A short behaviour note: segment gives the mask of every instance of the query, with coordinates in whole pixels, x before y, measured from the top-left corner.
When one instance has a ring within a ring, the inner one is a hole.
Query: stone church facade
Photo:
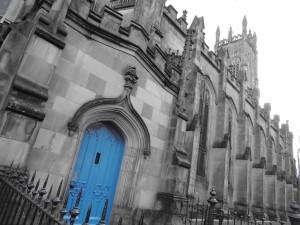
[[[209,192],[213,187],[217,193],[216,197],[224,208],[233,208],[238,212],[259,217],[264,216],[273,220],[285,220],[289,206],[297,196],[296,170],[292,144],[293,138],[288,122],[281,125],[279,116],[270,117],[271,104],[260,107],[258,85],[256,35],[247,30],[247,19],[242,20],[242,34],[234,36],[231,27],[226,40],[220,40],[220,29],[216,30],[216,43],[212,52],[205,42],[204,19],[196,16],[188,28],[185,11],[178,19],[177,11],[170,5],[165,7],[165,0],[105,0],[91,1],[69,0],[12,0],[1,8],[0,91],[0,165],[9,165],[13,160],[32,171],[36,170],[39,177],[43,179],[50,173],[49,181],[57,185],[63,178],[65,194],[71,185],[74,190],[78,189],[84,168],[101,163],[107,149],[103,149],[95,155],[95,161],[78,161],[98,146],[84,148],[86,135],[90,139],[101,136],[101,127],[114,130],[124,145],[119,164],[109,164],[104,168],[115,167],[120,168],[114,176],[115,181],[111,204],[110,224],[116,224],[121,214],[125,225],[137,220],[144,210],[146,224],[173,224],[175,219],[165,213],[180,200],[188,198],[205,202]],[[114,155],[114,147],[110,150]],[[78,165],[83,167],[77,170]]]

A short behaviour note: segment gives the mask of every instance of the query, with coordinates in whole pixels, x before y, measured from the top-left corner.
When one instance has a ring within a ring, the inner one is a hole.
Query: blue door
[[[69,197],[67,208],[68,212],[75,204],[76,198],[81,187],[83,191],[79,206],[80,214],[75,223],[79,225],[83,224],[89,205],[92,201],[92,211],[89,223],[90,225],[97,224],[101,217],[102,210],[104,206],[106,198],[108,198],[108,206],[106,218],[106,224],[109,224],[109,220],[114,200],[119,173],[123,155],[124,153],[124,140],[114,127],[107,123],[101,123],[89,127],[85,132],[82,141],[77,161],[75,166],[72,180],[70,184]]]

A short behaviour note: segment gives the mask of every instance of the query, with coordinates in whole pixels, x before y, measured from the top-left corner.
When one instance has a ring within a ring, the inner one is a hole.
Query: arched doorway
[[[98,123],[90,125],[85,131],[83,135],[80,148],[70,184],[69,197],[67,209],[69,211],[74,206],[80,187],[83,191],[79,206],[80,214],[75,224],[83,224],[85,217],[85,215],[91,202],[93,206],[89,224],[93,225],[98,223],[100,219],[102,210],[104,206],[107,197],[109,201],[106,218],[106,224],[108,224],[114,200],[121,165],[124,152],[124,140],[122,136],[112,123],[106,122],[108,123]]]

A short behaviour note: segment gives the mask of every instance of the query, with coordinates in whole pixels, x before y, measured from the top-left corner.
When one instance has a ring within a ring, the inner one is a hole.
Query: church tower
[[[229,55],[230,61],[229,59],[230,65],[231,79],[232,81],[240,79],[240,71],[246,71],[246,88],[253,90],[258,88],[257,67],[257,50],[256,46],[257,38],[255,32],[252,36],[251,30],[247,31],[247,20],[245,15],[242,24],[242,34],[234,35],[233,34],[231,26],[228,33],[228,39],[224,39],[220,41],[218,48],[228,49]]]

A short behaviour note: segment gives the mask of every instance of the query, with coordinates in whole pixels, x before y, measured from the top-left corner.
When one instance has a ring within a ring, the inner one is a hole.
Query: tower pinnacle
[[[243,28],[243,37],[246,37],[247,35],[247,21],[246,16],[244,16],[242,24]]]
[[[220,29],[218,25],[216,32],[216,40],[214,48],[215,53],[217,53],[218,48],[220,40]]]
[[[230,42],[232,39],[233,34],[232,27],[230,26],[228,34],[228,41]]]

